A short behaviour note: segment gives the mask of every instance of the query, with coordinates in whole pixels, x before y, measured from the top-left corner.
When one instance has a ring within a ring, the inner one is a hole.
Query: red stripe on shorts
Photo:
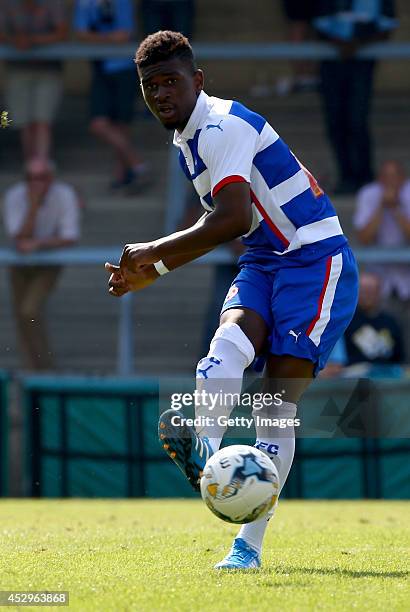
[[[331,269],[332,261],[332,256],[329,256],[326,263],[326,271],[324,283],[321,292],[319,299],[317,312],[315,316],[311,322],[306,332],[306,335],[309,336],[320,317],[322,309],[323,303],[324,298],[329,281]]]

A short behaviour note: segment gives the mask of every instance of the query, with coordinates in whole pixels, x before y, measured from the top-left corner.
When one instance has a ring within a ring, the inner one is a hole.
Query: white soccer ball
[[[215,453],[206,463],[200,483],[201,495],[209,509],[218,517],[227,522],[240,524],[252,522],[266,515],[276,502],[279,492],[279,476],[275,466],[268,456],[261,451],[253,447],[244,445],[233,445],[224,448]]]

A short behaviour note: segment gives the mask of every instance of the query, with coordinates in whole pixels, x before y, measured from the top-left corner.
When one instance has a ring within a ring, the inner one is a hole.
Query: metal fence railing
[[[265,43],[232,43],[218,42],[206,43],[198,41],[194,43],[195,56],[200,60],[223,60],[234,61],[244,59],[266,60],[333,59],[338,57],[338,51],[333,45],[323,42],[291,43],[287,42]],[[75,60],[100,59],[108,57],[117,58],[134,58],[138,41],[122,45],[103,45],[74,42],[60,43],[23,51],[19,51],[8,45],[0,45],[0,59],[11,60],[44,59]],[[357,51],[356,57],[388,60],[410,60],[410,43],[405,41],[398,41],[369,44]]]

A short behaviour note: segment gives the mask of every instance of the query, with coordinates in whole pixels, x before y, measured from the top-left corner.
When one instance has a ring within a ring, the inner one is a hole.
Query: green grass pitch
[[[237,528],[216,519],[200,501],[176,500],[76,500],[58,501],[5,500],[0,502],[1,557],[0,562],[1,590],[69,590],[71,610],[120,611],[241,611],[370,610],[410,610],[409,563],[409,503],[376,501],[350,502],[326,502],[282,501],[271,524],[266,538],[262,570],[248,573],[216,572],[211,567],[225,555]]]

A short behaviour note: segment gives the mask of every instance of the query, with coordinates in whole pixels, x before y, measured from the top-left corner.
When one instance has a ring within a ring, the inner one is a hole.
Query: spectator
[[[306,0],[302,2],[299,0],[282,0],[283,10],[288,20],[288,38],[291,43],[302,43],[312,39],[312,31],[311,22],[315,15],[316,4],[317,0]],[[302,92],[315,90],[318,85],[318,80],[314,63],[304,60],[296,60],[292,62],[292,69],[293,73],[292,77],[286,77],[279,80],[277,86],[277,94],[284,95],[295,92]]]
[[[317,16],[312,23],[322,38],[335,44],[339,50],[340,57],[335,60],[326,60],[321,63],[321,71],[322,93],[327,131],[338,165],[339,181],[335,189],[336,194],[350,194],[373,179],[371,145],[368,123],[375,65],[375,61],[371,59],[360,59],[355,57],[356,51],[365,44],[386,39],[390,31],[396,27],[392,0],[369,0],[365,2],[355,2],[351,0],[318,0]]]
[[[403,166],[398,161],[390,160],[383,163],[380,169],[377,181],[364,187],[359,191],[355,213],[353,221],[359,242],[364,245],[376,245],[384,248],[406,246],[410,241],[410,181],[406,176]],[[385,298],[395,291],[399,298],[405,300],[410,299],[410,266],[406,264],[381,264],[373,269],[382,279],[382,294]]]
[[[79,239],[79,208],[75,191],[68,185],[54,179],[53,164],[40,158],[28,162],[25,180],[11,187],[5,194],[4,207],[4,222],[7,233],[20,253],[32,253],[36,251],[71,246]],[[20,345],[25,367],[35,370],[50,369],[53,365],[52,355],[49,349],[44,319],[44,306],[61,273],[61,266],[45,265],[37,266],[23,265],[10,268],[10,283]]]
[[[145,36],[160,30],[169,30],[182,32],[186,36],[191,39],[193,35],[194,26],[195,4],[195,0],[142,0],[142,14],[144,34]]]
[[[359,303],[354,316],[344,335],[347,355],[347,365],[352,365],[360,363],[365,363],[373,365],[385,365],[402,364],[405,360],[402,337],[403,333],[396,319],[390,314],[382,309],[381,300],[381,285],[379,277],[373,273],[365,272],[360,275]]]
[[[42,156],[47,159],[50,155],[52,135],[51,126],[59,106],[62,94],[62,62],[55,60],[46,60],[26,59],[7,62],[5,95],[7,108],[13,121],[13,126],[21,130],[22,149],[25,161],[34,156]],[[48,45],[63,41],[67,38],[68,30],[63,0],[0,0],[0,8],[3,32],[1,37],[3,41],[22,51],[27,51],[40,46]]]
[[[93,68],[91,92],[91,132],[113,148],[116,160],[115,179],[112,184],[113,189],[131,186],[137,190],[147,182],[147,166],[136,151],[132,142],[130,127],[134,116],[138,83],[134,64],[131,58],[106,59],[93,62]],[[131,40],[134,32],[134,16],[132,0],[76,0],[74,26],[79,40],[90,43],[123,45]]]

